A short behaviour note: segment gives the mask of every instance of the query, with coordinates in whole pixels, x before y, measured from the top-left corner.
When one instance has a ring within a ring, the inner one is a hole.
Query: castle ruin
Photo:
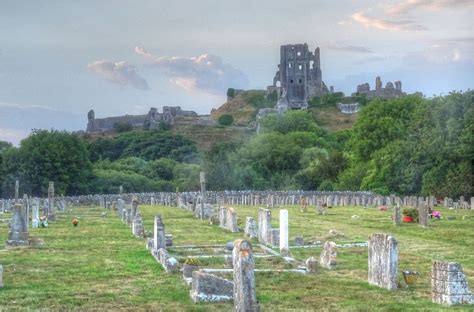
[[[89,133],[112,131],[117,124],[126,124],[136,128],[156,129],[162,123],[169,125],[174,125],[176,117],[198,117],[197,113],[193,111],[188,111],[182,110],[180,106],[176,106],[172,107],[168,106],[163,106],[163,113],[158,112],[157,108],[152,107],[148,113],[144,115],[130,115],[101,118],[95,118],[95,113],[93,109],[88,112],[88,122],[86,132]]]
[[[402,92],[402,88],[401,81],[396,81],[395,83],[389,82],[386,83],[385,88],[382,87],[382,83],[381,78],[377,75],[375,82],[375,90],[371,90],[369,83],[362,84],[357,86],[357,91],[351,95],[366,95],[367,99],[372,99],[377,98],[388,99],[397,98],[406,95],[406,93]]]
[[[309,51],[307,43],[302,44],[296,44],[282,45],[280,48],[280,64],[273,80],[273,84],[267,88],[267,95],[277,92],[278,106],[285,107],[288,109],[303,109],[308,107],[308,101],[313,97],[329,93],[328,89],[322,80],[322,73],[320,63],[320,50],[318,46],[314,52]]]

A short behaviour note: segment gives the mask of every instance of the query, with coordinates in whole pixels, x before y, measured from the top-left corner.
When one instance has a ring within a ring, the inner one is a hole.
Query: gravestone
[[[4,287],[3,286],[3,267],[0,263],[0,288]]]
[[[166,248],[166,246],[165,227],[163,223],[160,215],[155,215],[154,224],[154,249],[157,250],[161,248]]]
[[[326,241],[321,252],[320,259],[320,266],[328,269],[332,269],[336,266],[337,248],[336,243],[328,241]]]
[[[304,246],[304,237],[302,236],[296,236],[295,239],[295,245],[298,246]]]
[[[473,296],[468,284],[461,265],[453,262],[433,261],[432,266],[431,278],[432,290],[432,302],[445,305],[462,304],[474,304]]]
[[[28,238],[28,234],[27,227],[24,216],[23,208],[21,204],[15,204],[14,209],[14,214],[10,222],[10,229],[8,234],[8,238],[6,242],[6,246],[12,247],[21,246],[29,246]]]
[[[16,180],[15,183],[15,203],[18,203],[19,195],[19,180]]]
[[[226,224],[227,228],[232,232],[235,233],[239,232],[237,215],[233,208],[228,208],[227,211],[227,218]]]
[[[137,237],[143,239],[144,237],[143,219],[142,218],[140,213],[138,212],[133,219],[132,230],[133,235]]]
[[[278,228],[270,228],[268,232],[268,244],[272,245],[274,247],[278,247],[280,242],[280,229]]]
[[[227,224],[226,225],[227,219],[227,208],[223,207],[220,207],[218,211],[219,223],[219,227],[224,228],[226,228]]]
[[[267,209],[261,208],[259,208],[258,213],[258,239],[259,243],[266,244],[270,243],[269,242],[269,237],[268,233],[271,228],[271,211]]]
[[[394,225],[399,226],[401,223],[401,211],[400,206],[396,205],[398,206],[394,207],[393,222]]]
[[[249,241],[245,240],[237,240],[234,242],[233,257],[234,287],[233,293],[234,301],[234,311],[239,312],[256,312],[260,311],[257,300],[256,295],[254,268],[255,267],[252,247]]]
[[[194,303],[201,302],[216,302],[231,301],[233,298],[233,292],[234,286],[233,282],[218,277],[212,274],[202,271],[196,271],[198,270],[192,272],[192,288],[190,294],[192,299]]]
[[[429,208],[427,204],[425,203],[418,208],[419,210],[419,218],[418,216],[419,221],[419,225],[424,227],[428,226],[429,210]]]
[[[200,177],[201,193],[201,197],[200,218],[203,219],[204,219],[204,212],[206,200],[206,183],[205,174],[204,172],[200,172]]]
[[[38,228],[39,224],[39,203],[38,199],[34,199],[36,200],[33,200],[32,209],[32,228]]]
[[[316,258],[312,257],[311,257],[306,260],[306,270],[308,274],[316,274],[318,271],[318,262]]]
[[[288,210],[284,209],[280,210],[280,222],[279,241],[280,253],[284,256],[289,256],[289,252],[288,233]]]
[[[252,238],[256,238],[258,237],[258,233],[257,224],[254,218],[252,217],[247,217],[246,220],[245,231],[244,233],[246,237]]]
[[[25,221],[27,231],[28,231],[29,223],[29,214],[30,208],[28,196],[27,194],[24,194],[23,199],[23,210]]]
[[[373,234],[370,238],[368,244],[368,281],[370,285],[373,285],[390,290],[397,289],[398,258],[397,240],[392,236],[385,234]]]
[[[47,216],[48,220],[53,221],[55,220],[54,207],[54,195],[55,197],[54,191],[55,191],[54,187],[54,183],[53,181],[49,181],[48,194],[48,209]]]

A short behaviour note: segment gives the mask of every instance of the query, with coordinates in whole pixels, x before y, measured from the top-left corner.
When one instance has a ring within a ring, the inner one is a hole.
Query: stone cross
[[[283,209],[281,210],[280,211],[280,226],[279,241],[280,253],[284,256],[289,256],[289,252],[288,231],[288,210],[284,209]]]
[[[157,250],[161,248],[167,249],[166,248],[165,227],[163,223],[160,215],[155,215],[154,224],[154,249]]]
[[[432,302],[445,305],[460,304],[473,304],[474,302],[473,297],[462,268],[460,264],[452,262],[433,261],[432,266],[431,278],[432,286]]]
[[[394,237],[386,234],[373,234],[370,238],[368,244],[368,281],[370,285],[373,285],[390,290],[397,289],[398,257],[398,242]]]
[[[250,242],[246,240],[237,240],[234,242],[233,257],[234,283],[234,311],[239,312],[256,312],[260,311],[256,296],[256,291],[254,269],[255,265],[254,263],[252,247]]]
[[[29,223],[29,214],[30,208],[29,204],[28,195],[26,194],[24,194],[23,199],[23,209],[25,221],[27,231],[28,231]]]
[[[201,207],[200,218],[203,219],[204,219],[204,208],[206,200],[206,183],[205,174],[202,170],[200,173],[201,197],[202,199],[201,202]]]
[[[25,222],[24,213],[23,208],[21,204],[15,204],[14,208],[15,208],[14,214],[10,222],[10,229],[8,234],[8,238],[5,245],[12,247],[21,246],[28,246],[29,242],[28,241],[28,235],[27,226]]]
[[[399,205],[398,204],[395,208],[394,206],[393,223],[394,225],[399,226],[401,222],[401,210]]]
[[[19,180],[16,180],[15,183],[15,203],[19,202],[18,201],[19,195]]]
[[[47,215],[48,219],[54,220],[54,195],[55,197],[54,190],[54,182],[50,181],[49,180],[48,195],[48,211]]]
[[[336,266],[337,248],[336,243],[328,241],[326,241],[321,252],[320,259],[320,266],[328,269],[332,269]]]

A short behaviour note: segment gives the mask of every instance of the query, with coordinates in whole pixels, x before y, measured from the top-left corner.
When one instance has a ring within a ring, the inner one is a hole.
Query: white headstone
[[[280,212],[280,252],[283,254],[287,254],[289,249],[288,242],[288,211],[284,209],[283,208]]]

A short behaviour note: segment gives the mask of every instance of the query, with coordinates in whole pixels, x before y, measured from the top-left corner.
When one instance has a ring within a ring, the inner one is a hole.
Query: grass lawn
[[[105,218],[101,217],[102,208],[75,208],[58,215],[58,221],[50,223],[50,228],[30,230],[30,236],[44,239],[46,244],[42,248],[5,249],[3,242],[7,239],[8,223],[0,223],[0,262],[4,268],[3,280],[5,287],[0,289],[0,310],[36,309],[122,310],[126,309],[180,311],[232,311],[232,303],[195,304],[190,300],[188,288],[179,274],[167,274],[145,248],[145,242],[134,237],[113,211]],[[333,208],[324,216],[316,215],[314,209],[308,207],[308,212],[302,214],[296,206],[288,206],[289,214],[290,245],[296,235],[304,235],[305,242],[331,240],[339,243],[365,241],[371,233],[391,233],[399,242],[399,269],[413,269],[421,273],[418,282],[414,288],[388,291],[367,285],[367,248],[339,248],[336,268],[330,271],[323,269],[316,275],[263,272],[256,273],[257,295],[263,311],[290,310],[348,310],[365,311],[369,310],[410,311],[448,309],[431,303],[430,269],[432,259],[450,260],[462,264],[472,290],[474,286],[474,211],[457,211],[441,209],[444,220],[430,222],[430,227],[422,228],[415,224],[404,224],[398,228],[392,225],[389,212],[360,208]],[[140,205],[146,230],[151,232],[154,214],[160,213],[164,220],[166,232],[174,235],[174,245],[195,244],[199,245],[222,244],[243,237],[242,233],[231,233],[205,221],[196,220],[189,212],[175,208]],[[293,256],[300,262],[311,256],[319,257],[320,248],[292,249]],[[242,229],[246,216],[257,217],[257,207],[236,206]],[[286,266],[278,258],[257,259],[257,268]],[[204,261],[204,266],[224,267],[224,259]],[[79,216],[79,226],[75,229],[70,222],[73,216]],[[450,309],[472,311],[474,306],[457,306]],[[273,226],[278,227],[278,209],[274,209]],[[331,237],[328,230],[336,230],[339,234]],[[455,220],[447,221],[446,216],[456,216]],[[352,220],[351,215],[358,215],[360,220]],[[4,214],[0,218],[9,218],[12,214]]]

